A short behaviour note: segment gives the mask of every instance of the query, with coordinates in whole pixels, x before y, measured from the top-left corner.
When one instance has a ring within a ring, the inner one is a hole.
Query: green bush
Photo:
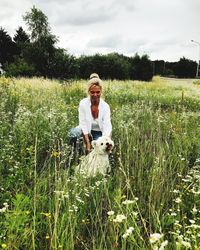
[[[24,59],[20,59],[15,62],[16,63],[7,64],[6,69],[5,67],[6,75],[7,76],[14,76],[12,77],[25,76],[29,77],[35,75],[36,75],[35,67],[33,65],[29,65]]]

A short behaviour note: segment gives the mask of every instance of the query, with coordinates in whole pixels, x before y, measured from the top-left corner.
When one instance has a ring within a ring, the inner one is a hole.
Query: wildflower
[[[129,235],[126,233],[121,236],[125,239],[129,236]]]
[[[181,203],[182,200],[178,197],[179,198],[176,198],[175,202],[177,203]]]
[[[112,221],[120,223],[124,220],[126,219],[126,215],[125,217],[122,213],[121,215],[117,215],[115,219]]]
[[[96,181],[95,184],[97,187],[101,184],[101,181]]]
[[[180,191],[175,189],[171,192],[175,193],[179,193]]]
[[[59,157],[61,153],[62,152],[52,151],[51,156],[54,157]]]
[[[182,241],[181,244],[187,248],[191,248],[191,246],[190,242],[184,241]]]
[[[126,232],[130,234],[133,232],[134,228],[133,227],[129,227]]]
[[[81,198],[77,196],[76,199],[77,201],[83,204],[84,202]]]
[[[8,206],[9,206],[7,202],[5,202],[4,204],[3,202],[4,207],[8,208]]]
[[[7,202],[5,202],[3,203],[4,207],[0,209],[0,213],[2,213],[6,212],[6,209],[7,211],[9,206]]]
[[[4,213],[6,211],[6,207],[4,207],[0,209],[0,213]]]
[[[109,211],[106,213],[110,216],[114,215],[114,211]]]
[[[129,236],[131,236],[129,235],[133,232],[134,228],[133,227],[129,227],[126,231],[126,233],[121,236],[125,239]]]
[[[174,224],[176,227],[177,228],[181,228],[182,226],[177,219],[174,223]],[[177,232],[179,231],[178,229]]]
[[[102,180],[103,183],[107,183],[107,179],[105,178],[103,179]]]
[[[183,178],[182,181],[185,182],[192,182],[190,181],[192,180],[188,179]]]
[[[190,191],[194,194],[200,194],[200,191],[196,191],[193,189]]]
[[[72,205],[73,208],[75,212],[78,211],[78,207],[76,205]]]
[[[139,212],[133,212],[135,211],[131,212],[131,214],[135,217],[137,217],[138,213]]]
[[[161,243],[159,250],[163,250],[165,246],[169,245],[168,244],[168,241],[166,239],[165,241]]]
[[[47,218],[51,218],[51,214],[50,213],[46,213],[42,212],[39,214],[46,216]]]
[[[69,198],[69,194],[67,194],[63,195],[64,198],[68,199]]]
[[[188,234],[192,234],[192,231],[190,229],[185,232]],[[187,228],[188,228],[188,227],[187,226]]]
[[[127,205],[129,204],[133,204],[135,202],[132,200],[126,200],[121,203]]]
[[[190,227],[194,229],[200,229],[200,225],[192,224]]]
[[[64,191],[55,190],[54,193],[58,195],[63,195],[64,193]]]
[[[2,249],[6,249],[7,245],[4,243],[1,245]]]
[[[158,241],[163,237],[163,234],[155,233],[154,234],[150,234],[150,243],[153,244]]]
[[[177,215],[174,211],[173,213],[172,211],[171,216],[176,216]]]

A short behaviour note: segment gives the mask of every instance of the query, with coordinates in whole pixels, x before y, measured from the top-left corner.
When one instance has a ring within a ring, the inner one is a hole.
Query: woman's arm
[[[112,127],[110,115],[110,109],[109,105],[106,105],[104,109],[103,122],[103,136],[106,135],[104,136],[109,136],[111,139],[112,131]]]
[[[91,145],[90,141],[89,134],[83,134],[84,140],[86,147],[86,154],[88,154],[89,153],[91,149]]]
[[[84,103],[81,101],[79,105],[79,110],[78,108],[79,116],[79,125],[83,133],[83,134],[87,134],[89,133],[87,123],[86,116]]]
[[[88,154],[89,153],[91,149],[91,145],[89,135],[88,126],[86,118],[86,113],[84,103],[81,101],[79,105],[79,125],[82,131],[84,139],[84,141],[86,148],[86,154]]]

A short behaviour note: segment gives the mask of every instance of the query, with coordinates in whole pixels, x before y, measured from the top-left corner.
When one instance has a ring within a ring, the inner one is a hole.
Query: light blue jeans
[[[69,138],[77,138],[77,139],[81,137],[82,137],[82,130],[78,127],[74,127],[76,128],[71,128],[68,133]]]
[[[70,129],[70,130],[68,134],[69,138],[72,139],[74,138],[79,139],[83,136],[82,131],[79,127],[77,127]],[[100,137],[102,136],[102,132],[100,131],[96,131],[92,130],[91,132],[92,138],[92,140],[96,140]]]

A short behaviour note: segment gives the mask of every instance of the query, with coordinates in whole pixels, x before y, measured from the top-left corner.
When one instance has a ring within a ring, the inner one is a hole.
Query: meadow
[[[80,100],[86,96],[87,81],[62,82],[40,78],[24,79],[16,79],[0,77],[0,218],[0,248],[5,249],[41,250],[45,249],[82,250],[96,250],[171,249],[175,250],[190,249],[200,249],[200,84],[191,80],[177,80],[154,77],[152,82],[128,81],[104,81],[104,87],[103,98],[110,104],[112,116],[114,148],[113,152],[114,158],[111,174],[105,177],[86,178],[85,176],[73,176],[73,170],[77,162],[71,160],[70,155],[71,149],[69,144],[68,130],[78,124],[78,105]]]

